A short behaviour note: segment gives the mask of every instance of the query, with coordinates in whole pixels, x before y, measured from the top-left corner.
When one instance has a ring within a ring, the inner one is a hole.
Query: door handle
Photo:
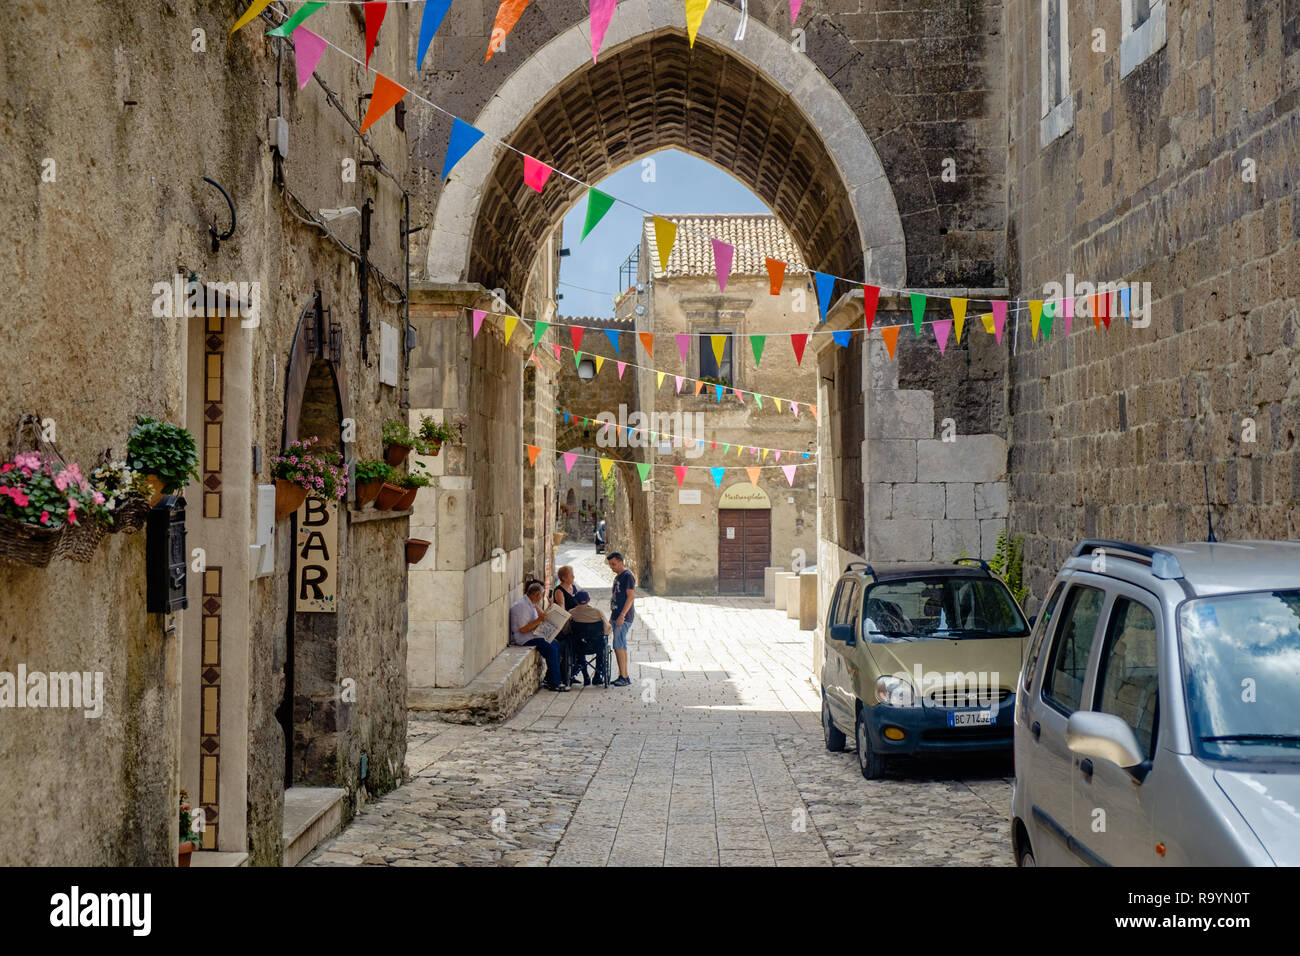
[[[1034,721],[1031,726],[1030,730],[1032,735],[1036,741],[1040,738],[1041,732],[1041,725],[1038,721]]]
[[[1079,769],[1084,776],[1090,780],[1091,780],[1094,768],[1091,759],[1085,758],[1079,763]]]

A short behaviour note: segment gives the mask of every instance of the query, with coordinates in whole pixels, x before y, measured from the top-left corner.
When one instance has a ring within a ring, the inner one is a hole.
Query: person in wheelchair
[[[612,625],[600,609],[590,603],[590,593],[581,589],[573,596],[576,602],[570,614],[569,629],[573,660],[572,680],[576,682],[580,670],[584,687],[593,682],[588,672],[587,655],[595,655],[596,660],[594,683],[604,685],[608,682],[609,662],[609,651],[608,636],[612,631]]]

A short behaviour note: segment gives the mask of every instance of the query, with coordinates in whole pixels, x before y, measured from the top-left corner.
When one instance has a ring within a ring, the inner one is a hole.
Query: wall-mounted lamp
[[[360,215],[360,210],[354,206],[349,206],[338,208],[323,208],[319,210],[319,215],[327,222],[331,222],[337,219],[343,218],[354,215]]]
[[[220,243],[229,239],[233,236],[236,228],[236,215],[233,202],[224,188],[214,180],[205,176],[202,181],[211,185],[219,191],[227,203],[231,219],[229,229],[223,233],[218,232],[215,223],[208,224],[212,243],[212,252],[218,252]]]

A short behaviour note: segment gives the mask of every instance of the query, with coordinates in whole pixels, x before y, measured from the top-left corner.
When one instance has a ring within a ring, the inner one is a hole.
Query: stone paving
[[[811,680],[812,634],[756,598],[680,598],[639,596],[629,644],[630,688],[575,688],[565,695],[540,690],[510,719],[496,726],[459,726],[411,714],[405,784],[362,810],[346,830],[314,851],[304,865],[939,865],[1008,865],[1012,862],[1006,823],[1010,797],[1009,761],[917,764],[879,782],[862,779],[853,752],[829,754],[822,743],[817,692]],[[574,564],[579,585],[607,612],[611,574],[589,545],[561,548],[560,563]]]

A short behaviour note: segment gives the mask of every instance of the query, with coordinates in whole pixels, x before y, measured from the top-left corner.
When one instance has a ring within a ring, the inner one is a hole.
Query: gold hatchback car
[[[827,619],[824,641],[825,657],[821,677],[823,733],[828,751],[843,751],[849,733],[854,735],[861,772],[868,780],[882,777],[891,756],[962,755],[983,752],[1012,753],[1015,686],[1025,653],[1030,624],[1005,584],[981,561],[968,559],[950,564],[903,564],[877,570],[861,561],[849,564],[838,581]]]

